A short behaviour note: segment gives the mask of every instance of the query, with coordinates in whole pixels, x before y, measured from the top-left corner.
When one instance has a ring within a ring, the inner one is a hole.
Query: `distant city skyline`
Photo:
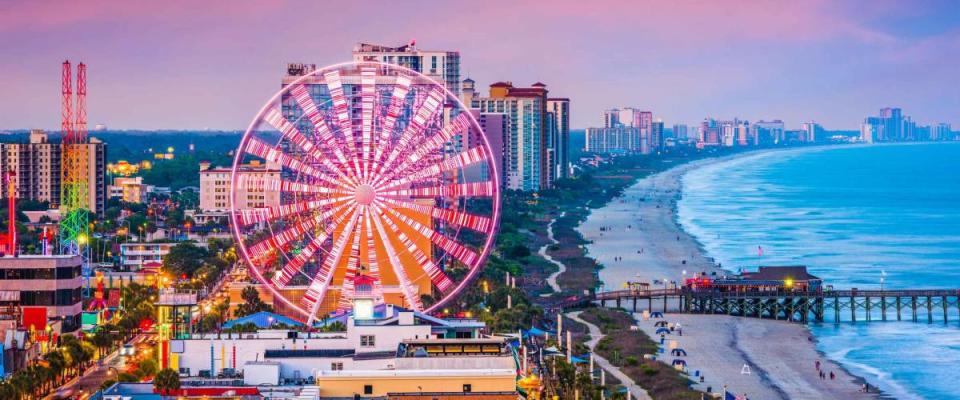
[[[468,3],[428,1],[411,4],[338,4],[336,9],[320,3],[289,2],[283,7],[261,2],[139,3],[97,1],[80,3],[5,3],[0,11],[0,71],[0,129],[57,129],[59,122],[59,67],[64,58],[89,65],[89,122],[117,129],[243,129],[265,100],[279,89],[275,78],[289,61],[326,65],[350,60],[352,48],[358,41],[400,45],[414,39],[422,49],[460,51],[462,75],[483,83],[509,80],[520,86],[540,81],[571,98],[571,129],[598,126],[606,108],[631,105],[650,111],[668,124],[693,125],[707,117],[784,121],[788,128],[799,128],[802,122],[815,121],[828,130],[859,130],[864,117],[883,107],[900,107],[920,124],[960,123],[960,82],[956,78],[956,66],[960,61],[960,16],[955,3],[944,1],[917,3],[891,1],[807,2],[745,1],[734,6],[724,3],[525,2]]]

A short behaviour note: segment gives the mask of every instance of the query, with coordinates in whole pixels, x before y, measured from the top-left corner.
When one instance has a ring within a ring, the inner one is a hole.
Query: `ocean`
[[[678,204],[677,218],[683,228],[698,239],[708,254],[729,270],[754,269],[760,265],[807,265],[811,272],[837,288],[879,289],[883,280],[883,288],[960,288],[960,175],[955,172],[960,163],[960,144],[919,144],[821,147],[760,153],[710,165],[688,172],[682,179],[683,195]],[[912,322],[882,322],[856,323],[811,325],[820,351],[897,399],[960,399],[960,369],[955,368],[960,356],[960,317],[952,307],[949,323],[944,324],[940,315],[933,324]]]

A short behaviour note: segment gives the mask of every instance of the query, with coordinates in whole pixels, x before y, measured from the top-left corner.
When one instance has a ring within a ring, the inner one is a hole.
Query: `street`
[[[46,400],[63,399],[87,399],[96,394],[103,382],[116,377],[117,373],[125,371],[127,367],[127,361],[133,357],[118,354],[123,347],[123,346],[111,353],[100,362],[96,363],[85,371],[79,378],[75,378],[63,385],[45,398]],[[140,343],[148,339],[148,335],[141,334],[136,336],[127,343],[135,346]]]

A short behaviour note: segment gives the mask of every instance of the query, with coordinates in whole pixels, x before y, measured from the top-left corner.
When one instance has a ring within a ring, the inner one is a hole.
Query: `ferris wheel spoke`
[[[495,193],[496,189],[492,181],[485,181],[481,182],[476,182],[453,184],[438,186],[421,187],[404,189],[397,189],[380,192],[378,192],[379,195],[395,197],[429,198],[442,197],[452,197],[456,198],[471,197],[492,197]]]
[[[385,209],[395,218],[399,220],[409,227],[416,231],[442,249],[448,254],[461,261],[467,266],[472,268],[477,266],[477,263],[480,259],[479,255],[475,252],[457,241],[442,234],[429,227],[424,225],[409,217],[398,212],[389,206]]]
[[[384,197],[380,200],[395,207],[406,208],[439,219],[456,226],[465,227],[480,233],[486,234],[490,234],[493,228],[493,224],[490,218],[461,211],[439,207],[425,205],[403,200],[392,199]]]
[[[282,179],[276,179],[276,184],[281,192],[286,193],[315,194],[352,195],[352,191],[339,188],[333,188],[325,186],[321,186],[314,184],[295,181],[291,181]]]
[[[342,257],[346,248],[346,243],[350,236],[349,232],[353,231],[354,226],[358,220],[357,216],[358,212],[357,208],[353,207],[346,226],[342,231],[343,232],[334,244],[330,254],[325,258],[318,271],[312,280],[302,300],[304,304],[310,308],[310,312],[311,318],[316,315],[318,309],[324,298],[327,291],[334,272]]]
[[[346,203],[333,207],[311,218],[297,221],[294,225],[272,236],[249,247],[251,253],[256,258],[262,258],[272,251],[281,249],[293,241],[302,238],[308,232],[312,231],[320,223],[331,216],[343,211],[347,207],[353,205],[350,203]]]
[[[355,181],[344,173],[340,167],[336,165],[327,157],[323,154],[320,150],[310,139],[305,136],[292,124],[284,118],[279,110],[275,108],[271,108],[263,119],[282,134],[281,140],[286,139],[293,143],[305,152],[306,156],[312,160],[324,166],[329,170],[333,172],[339,177],[355,185]]]
[[[412,80],[408,77],[404,76],[398,76],[392,92],[390,103],[380,129],[379,139],[376,145],[374,157],[374,166],[378,165],[386,154],[392,134],[396,126],[397,119],[403,110]]]
[[[413,165],[431,152],[442,148],[443,144],[447,142],[455,136],[457,132],[461,132],[469,127],[469,119],[465,113],[461,113],[435,134],[428,138],[421,139],[412,149],[411,154],[402,161],[396,168],[392,168],[382,175],[374,184],[379,184],[405,172]]]
[[[356,294],[355,279],[358,275],[358,265],[360,253],[360,241],[362,233],[362,226],[363,216],[366,211],[366,206],[360,206],[357,211],[357,223],[355,225],[352,238],[352,244],[350,248],[350,253],[347,259],[347,263],[344,278],[341,287],[340,297],[338,303],[337,310],[339,313],[352,307],[351,301],[355,298]],[[346,230],[342,234],[347,235]]]
[[[423,168],[415,172],[409,170],[405,171],[407,175],[400,179],[383,185],[377,190],[388,190],[406,185],[410,183],[419,181],[439,175],[444,172],[453,171],[464,168],[470,165],[488,160],[486,154],[481,147],[475,147],[451,157]]]
[[[298,105],[313,125],[315,132],[316,141],[315,145],[331,150],[342,168],[335,168],[338,170],[344,169],[352,174],[348,179],[355,185],[359,183],[353,178],[358,176],[358,171],[350,171],[349,161],[341,149],[340,143],[329,127],[314,101],[307,90],[301,83],[292,88],[290,92],[295,99]]]
[[[371,219],[372,210],[364,213],[364,224],[367,242],[367,261],[369,273],[374,282],[373,289],[374,297],[378,299],[378,301],[383,301],[382,289],[382,282],[380,277],[379,268],[376,251],[376,242]]]
[[[263,208],[238,210],[237,214],[238,222],[241,226],[247,226],[262,222],[266,222],[309,211],[319,208],[329,206],[349,199],[349,196],[338,196],[315,200],[305,201]]]
[[[453,283],[439,267],[435,264],[431,258],[426,256],[416,243],[411,240],[390,218],[387,218],[383,207],[378,205],[377,210],[379,216],[383,222],[387,224],[390,229],[394,233],[401,243],[413,256],[419,265],[427,274],[430,278],[432,283],[442,292],[445,293],[453,287]]]
[[[324,75],[331,97],[335,117],[342,134],[345,138],[347,148],[350,152],[349,160],[351,160],[357,176],[362,178],[362,169],[359,164],[357,158],[357,148],[355,135],[353,129],[350,105],[345,96],[342,81],[339,71],[334,70],[326,73]]]
[[[342,182],[332,178],[318,169],[296,158],[286,154],[270,145],[256,138],[250,138],[245,147],[245,152],[252,155],[262,158],[269,162],[279,164],[287,168],[324,181],[334,186],[345,188],[350,188]]]
[[[361,119],[362,123],[361,128],[362,152],[361,158],[363,169],[363,178],[369,178],[371,166],[371,150],[373,135],[374,106],[376,97],[375,87],[376,69],[372,67],[363,67],[361,70]]]
[[[381,163],[380,168],[377,172],[379,174],[389,170],[394,162],[403,152],[408,151],[410,147],[415,141],[414,139],[422,136],[424,130],[435,116],[443,104],[444,98],[443,90],[434,88],[429,94],[421,106],[417,109],[403,133],[398,139],[397,143],[393,146],[385,161]]]
[[[237,188],[242,189],[254,189],[268,191],[277,191],[285,193],[293,193],[317,195],[338,195],[347,196],[352,195],[353,190],[337,187],[322,186],[312,183],[286,180],[275,176],[263,176],[247,174],[242,174],[237,177]]]
[[[333,233],[335,228],[341,224],[346,216],[352,212],[353,207],[345,210],[341,207],[340,209],[331,209],[321,215],[319,220],[330,220],[320,233],[312,238],[308,244],[291,260],[282,267],[278,274],[274,276],[273,280],[274,284],[281,288],[286,286],[294,276],[321,247]]]
[[[380,211],[374,205],[374,216],[372,217],[381,243],[385,249],[391,266],[399,282],[399,285],[406,301],[415,311],[422,311],[423,306],[418,296],[416,296],[415,288],[407,275],[403,265],[385,230],[381,221]]]

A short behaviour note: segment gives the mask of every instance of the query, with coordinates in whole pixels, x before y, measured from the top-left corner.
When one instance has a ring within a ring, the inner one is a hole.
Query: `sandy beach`
[[[676,339],[689,355],[683,358],[690,364],[691,370],[699,370],[705,377],[705,382],[696,388],[704,391],[709,386],[717,393],[725,383],[733,394],[747,393],[751,399],[823,399],[872,398],[876,395],[859,393],[861,381],[818,353],[807,327],[793,323],[724,316],[668,314],[666,319],[672,323],[679,322],[683,326],[684,336],[669,335],[667,339]],[[676,202],[681,196],[681,177],[689,170],[735,157],[749,157],[759,152],[714,159],[707,159],[681,165],[640,180],[603,208],[594,210],[578,230],[589,243],[588,254],[606,267],[599,272],[605,291],[622,289],[627,282],[679,281],[700,272],[719,275],[730,274],[704,255],[697,241],[680,228],[675,217]],[[816,361],[820,361],[823,369],[836,375],[834,380],[822,380],[815,368]],[[656,339],[654,321],[638,321],[639,327]],[[749,374],[741,373],[745,364],[751,369]],[[646,309],[646,303],[641,301],[640,309]],[[654,304],[654,311],[661,310]]]

